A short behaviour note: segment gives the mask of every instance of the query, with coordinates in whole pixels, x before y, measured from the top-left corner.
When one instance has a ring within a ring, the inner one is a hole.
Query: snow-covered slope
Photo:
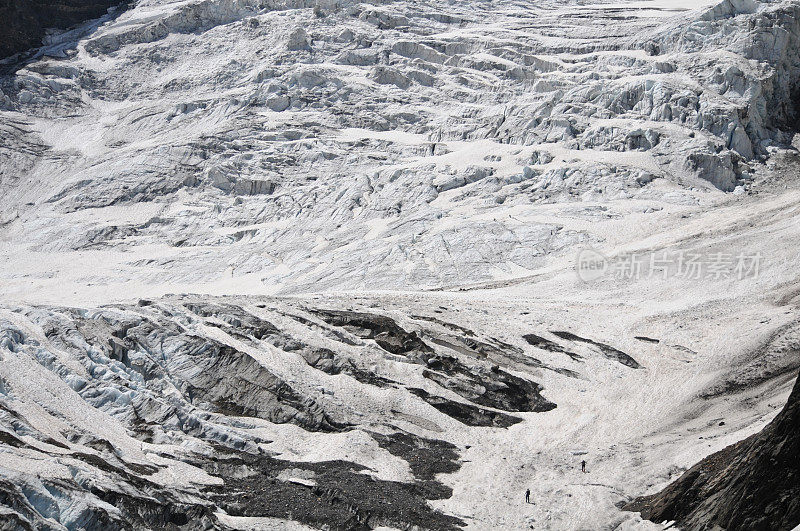
[[[612,3],[486,1],[306,2],[295,0],[141,0],[120,16],[51,36],[45,47],[0,82],[0,513],[9,528],[302,528],[655,529],[659,526],[619,508],[639,496],[658,491],[697,461],[762,429],[784,404],[800,362],[797,259],[800,240],[800,160],[792,144],[797,126],[800,8],[796,1],[650,2]]]
[[[155,528],[171,522],[184,528],[282,526],[285,519],[340,529],[391,528],[470,529],[657,529],[619,507],[652,488],[659,488],[700,458],[758,431],[782,407],[796,369],[800,335],[796,312],[759,297],[692,302],[675,298],[663,309],[614,302],[616,291],[607,289],[608,304],[539,297],[542,286],[533,283],[513,298],[499,291],[371,296],[344,295],[295,299],[177,296],[88,310],[54,307],[13,306],[2,312],[2,472],[5,512],[38,528]],[[533,504],[522,503],[525,488],[531,488]],[[580,460],[588,460],[588,474],[580,473]]]
[[[24,66],[0,85],[3,135],[1,189],[5,199],[2,280],[9,295],[24,296],[31,286],[57,294],[67,282],[104,301],[122,286],[148,286],[152,294],[199,286],[211,292],[288,293],[326,289],[414,289],[521,276],[581,242],[600,242],[606,237],[589,227],[597,218],[624,217],[633,225],[664,225],[663,209],[714,204],[722,191],[748,185],[771,146],[788,145],[796,115],[798,39],[797,3],[726,3],[689,13],[654,3],[624,5],[502,2],[274,3],[251,0],[199,1],[144,1],[71,47],[68,35],[50,45],[52,55]],[[643,223],[631,217],[642,211],[653,213]]]

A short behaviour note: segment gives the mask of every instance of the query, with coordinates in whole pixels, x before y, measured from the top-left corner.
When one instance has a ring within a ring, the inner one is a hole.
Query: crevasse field
[[[664,529],[622,506],[664,488],[701,459],[762,430],[784,406],[800,366],[800,154],[800,4],[795,0],[654,1],[626,2],[466,0],[462,1],[138,0],[127,9],[47,37],[45,45],[0,78],[0,529],[470,529],[635,530]]]

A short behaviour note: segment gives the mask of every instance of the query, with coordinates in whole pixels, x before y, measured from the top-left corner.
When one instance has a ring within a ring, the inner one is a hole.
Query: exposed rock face
[[[121,0],[3,0],[0,4],[0,20],[4,21],[0,29],[0,59],[40,45],[46,30],[51,28],[64,29],[83,21],[101,16],[111,7],[121,4]]]
[[[759,433],[708,457],[690,469],[676,481],[660,493],[639,499],[627,508],[641,512],[644,517],[655,522],[677,521],[682,529],[693,530],[723,529],[729,531],[767,530],[772,531],[792,530],[800,523],[800,380],[798,380],[785,407],[772,422]]]

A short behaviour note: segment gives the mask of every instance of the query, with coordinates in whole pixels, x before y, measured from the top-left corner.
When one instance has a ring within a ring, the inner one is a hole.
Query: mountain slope
[[[662,527],[620,507],[662,486],[705,457],[761,431],[784,404],[800,365],[800,275],[800,157],[796,148],[800,28],[797,2],[651,0],[638,2],[431,0],[139,0],[131,9],[52,37],[12,74],[0,78],[0,517],[8,526],[33,528],[406,529],[611,529],[649,531]]]
[[[0,80],[2,128],[0,188],[7,204],[0,218],[7,244],[1,257],[7,294],[24,293],[31,285],[56,292],[67,282],[104,297],[117,285],[148,285],[163,293],[180,288],[270,294],[339,289],[402,289],[433,288],[525,276],[579,246],[609,241],[604,221],[619,219],[642,228],[642,238],[686,215],[725,200],[719,190],[744,192],[765,168],[763,162],[790,145],[796,121],[799,52],[796,2],[726,2],[692,11],[652,2],[642,8],[600,4],[590,8],[559,2],[448,3],[425,1],[376,3],[232,0],[144,1],[75,43],[54,43],[55,52]]]
[[[47,29],[65,29],[76,24],[105,15],[108,9],[122,3],[116,0],[4,0],[0,5],[0,17],[4,22],[0,32],[0,59],[40,46]]]
[[[800,521],[800,409],[800,379],[795,385],[787,404],[774,420],[760,432],[704,459],[662,492],[640,499],[627,507],[641,512],[644,517],[655,522],[676,521],[682,529],[693,530],[711,529],[742,530],[792,530]]]

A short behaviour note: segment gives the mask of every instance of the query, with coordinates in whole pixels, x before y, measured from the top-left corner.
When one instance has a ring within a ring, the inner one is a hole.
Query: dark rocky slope
[[[462,449],[440,435],[451,418],[471,427],[504,428],[524,420],[510,413],[545,412],[557,406],[542,396],[543,385],[506,370],[496,361],[525,355],[523,350],[457,324],[440,328],[398,315],[386,315],[367,310],[319,309],[279,300],[227,297],[176,296],[92,309],[31,307],[0,308],[0,530],[230,529],[228,517],[280,518],[332,530],[364,530],[384,526],[401,529],[458,530],[466,524],[460,516],[442,512],[428,502],[449,499],[454,492],[439,477],[460,470]],[[287,432],[294,439],[329,437],[332,458],[299,460],[283,440]],[[407,461],[412,478],[386,479],[380,453]],[[402,423],[429,431],[432,439],[403,430]],[[349,448],[344,459],[337,458],[336,445]],[[48,463],[47,473],[38,473],[38,465]],[[357,454],[371,443],[375,449]]]
[[[789,530],[800,524],[800,379],[796,384],[783,411],[761,432],[708,457],[690,469],[666,489],[654,495],[638,499],[626,508],[642,512],[643,517],[656,522],[675,521],[685,530],[723,529],[728,531]]]
[[[64,29],[83,21],[99,17],[105,14],[110,7],[120,4],[121,0],[0,0],[0,19],[3,23],[0,27],[0,58],[4,58],[40,45],[46,29],[51,28]]]

